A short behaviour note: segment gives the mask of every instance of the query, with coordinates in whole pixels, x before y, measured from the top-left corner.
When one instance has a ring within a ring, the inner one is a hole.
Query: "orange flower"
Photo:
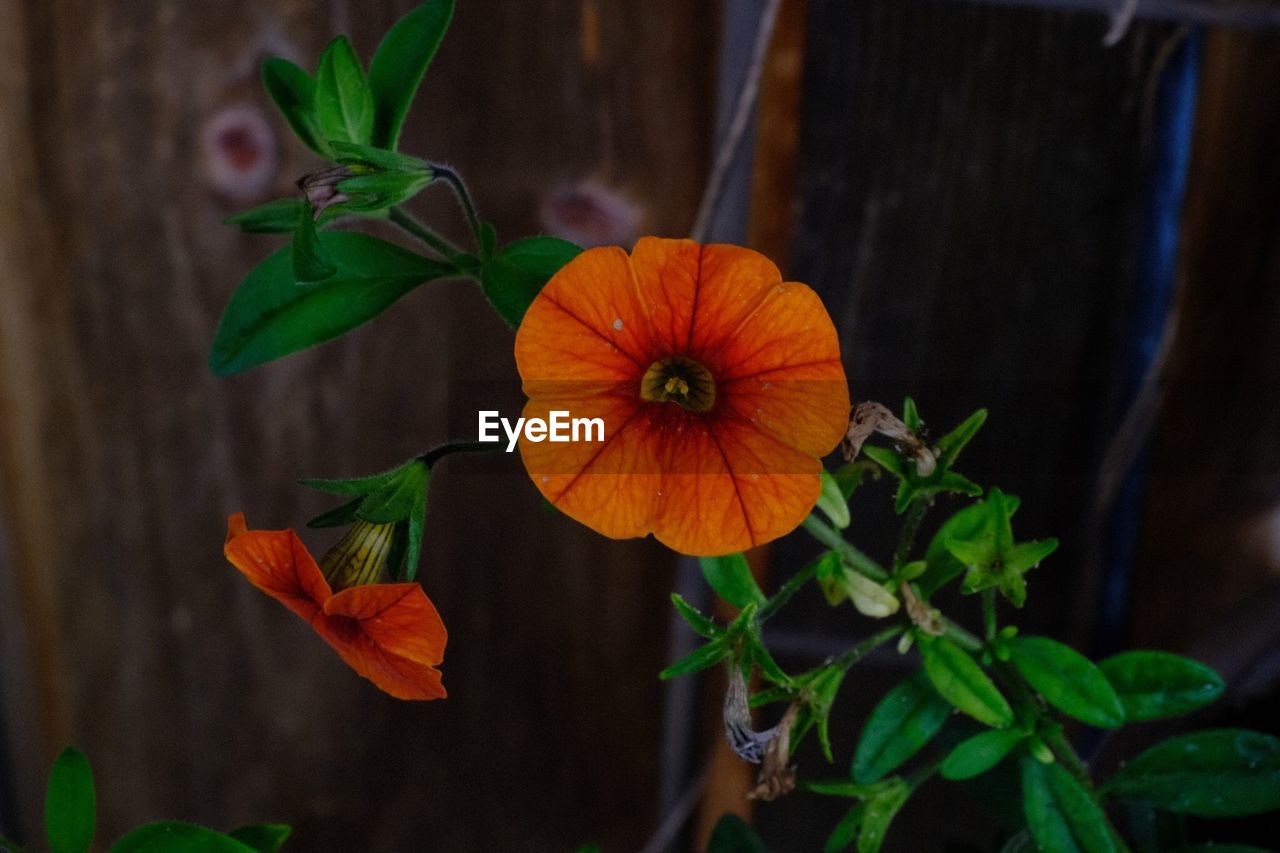
[[[436,609],[417,583],[369,583],[380,572],[391,543],[391,526],[357,522],[345,538],[323,559],[327,572],[323,572],[293,530],[248,530],[242,512],[230,516],[224,552],[228,560],[256,586],[309,623],[355,671],[392,696],[402,699],[438,699],[447,696],[436,666],[441,663],[448,635]],[[334,594],[330,582],[345,587]]]
[[[527,396],[524,417],[547,419],[551,411],[567,411],[572,418],[601,418],[605,441],[537,442],[523,434],[520,447],[527,469],[543,495],[565,513],[609,537],[620,538],[653,535],[675,550],[696,555],[724,554],[764,543],[793,530],[813,507],[820,492],[820,458],[835,449],[848,426],[849,398],[835,329],[818,296],[804,284],[784,282],[775,264],[756,252],[730,245],[701,245],[685,240],[642,238],[630,255],[615,246],[582,252],[549,281],[527,311],[516,337],[515,356]]]

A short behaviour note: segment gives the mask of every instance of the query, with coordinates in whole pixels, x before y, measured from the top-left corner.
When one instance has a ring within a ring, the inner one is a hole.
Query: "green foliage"
[[[320,59],[316,77],[315,110],[319,128],[325,140],[367,144],[372,136],[374,117],[374,101],[361,64],[347,36],[339,36],[329,43]]]
[[[828,517],[834,527],[842,530],[847,528],[851,522],[851,517],[847,501],[848,497],[844,493],[841,483],[831,474],[824,470],[821,474],[821,491],[816,506],[821,511]]]
[[[1133,651],[1119,654],[1101,662],[1099,666],[1117,693],[1123,706],[1126,719],[1131,722],[1158,719],[1186,714],[1214,701],[1221,696],[1224,686],[1222,679],[1214,670],[1196,661],[1171,653],[1156,651]]]
[[[917,582],[921,595],[927,598],[943,586],[966,571],[965,564],[955,557],[947,547],[950,541],[972,541],[981,537],[990,517],[990,508],[986,500],[978,501],[955,512],[941,525],[928,546],[925,558],[927,569]],[[1020,499],[1012,495],[1003,495],[1004,510],[1009,519],[1013,516],[1020,505]]]
[[[952,492],[970,496],[980,495],[983,491],[980,487],[953,470],[954,463],[959,454],[975,435],[988,417],[984,408],[976,412],[937,442],[937,466],[929,473],[923,476],[918,470],[916,460],[889,449],[875,446],[863,447],[863,453],[898,478],[899,485],[894,504],[895,513],[902,514],[915,500],[946,492]],[[912,418],[919,424],[913,401],[908,401]]]
[[[281,824],[256,824],[239,828],[229,833],[230,837],[260,853],[277,853],[291,834],[291,827]]]
[[[233,215],[223,220],[224,224],[238,226],[244,233],[269,233],[292,232],[299,226],[301,218],[309,212],[309,208],[303,201],[296,199],[280,199]]]
[[[1206,817],[1228,817],[1254,814],[1280,809],[1280,740],[1270,735],[1240,729],[1218,729],[1180,735],[1155,745],[1121,768],[1105,788],[1107,792],[1126,799],[1144,802],[1169,811]]]
[[[1105,815],[1090,793],[1058,763],[1045,764],[1030,756],[1024,756],[1021,761],[1023,802],[1028,827],[1040,850],[1046,853],[1114,853],[1116,849]]]
[[[264,86],[284,118],[301,141],[314,151],[326,157],[329,152],[315,111],[316,82],[308,73],[290,61],[277,57],[270,57],[264,61],[262,68],[262,78]]]
[[[370,62],[368,84],[373,99],[375,112],[372,140],[375,145],[394,150],[398,144],[399,135],[410,106],[422,80],[449,26],[454,10],[454,0],[427,0],[416,7],[397,22],[385,35]]]
[[[698,560],[704,577],[715,592],[727,602],[737,607],[744,607],[750,603],[763,606],[766,599],[756,582],[744,555],[740,553],[734,553],[717,557],[703,557]]]
[[[230,836],[196,825],[175,821],[165,821],[148,824],[129,832],[111,848],[111,853],[255,853],[260,849]]]
[[[291,246],[291,261],[294,280],[299,284],[319,282],[332,277],[337,271],[327,248],[320,240],[312,215],[310,206],[306,206],[303,214],[299,218]]]
[[[1067,646],[1046,637],[1015,637],[1008,642],[1013,663],[1030,685],[1052,705],[1072,717],[1102,728],[1116,728],[1125,722],[1124,709],[1110,682],[1098,667],[1082,655]]]
[[[993,488],[984,503],[985,517],[976,529],[956,531],[943,544],[953,557],[970,570],[962,586],[962,592],[971,593],[996,587],[1015,607],[1022,607],[1026,597],[1025,573],[1034,568],[1059,546],[1056,538],[1015,544],[1010,521],[1012,514],[1008,500],[1000,490]]]
[[[708,844],[707,853],[765,853],[765,848],[762,841],[749,826],[737,815],[725,814],[717,821]]]
[[[952,780],[962,780],[972,778],[988,771],[998,764],[1021,742],[1027,737],[1027,732],[1014,728],[983,731],[965,740],[953,748],[941,765],[940,772],[943,777]]]
[[[855,844],[858,853],[878,853],[893,819],[912,793],[912,787],[901,777],[893,777],[871,786],[871,790],[847,812],[829,837],[824,848],[827,853],[837,853]]]
[[[290,249],[281,249],[259,264],[239,287],[227,305],[212,346],[210,368],[220,376],[230,376],[341,335],[384,311],[390,304],[423,283],[450,275],[451,268],[371,236],[357,233],[325,233],[318,237],[337,271],[320,283],[300,287],[294,275]]]
[[[938,692],[960,711],[987,725],[997,728],[1004,728],[1012,724],[1014,717],[1010,705],[990,678],[969,654],[947,637],[934,637],[921,632],[917,637],[926,673]]]
[[[925,673],[919,671],[889,691],[871,713],[863,729],[854,754],[851,771],[854,781],[863,784],[876,782],[911,758],[937,734],[951,713],[951,705],[934,689]]]
[[[689,604],[678,593],[672,593],[671,599],[678,612],[696,633],[706,638],[714,638],[724,633],[714,623],[711,619],[705,616]]]
[[[555,237],[540,236],[519,240],[508,245],[484,263],[481,274],[481,284],[484,293],[500,316],[513,328],[517,328],[529,306],[548,280],[566,264],[583,250],[574,244]]]
[[[96,807],[95,789],[91,767],[86,757],[78,750],[68,747],[61,752],[54,762],[49,777],[45,801],[45,827],[51,853],[86,853],[90,850],[95,833]]]

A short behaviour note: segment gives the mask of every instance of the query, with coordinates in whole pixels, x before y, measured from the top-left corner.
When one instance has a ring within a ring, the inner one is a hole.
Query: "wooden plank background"
[[[634,849],[653,827],[660,712],[657,671],[664,665],[672,559],[655,545],[611,543],[562,518],[547,518],[516,459],[448,461],[434,486],[422,575],[452,634],[445,667],[448,702],[397,704],[355,677],[296,619],[247,585],[220,557],[226,514],[243,508],[256,526],[296,526],[326,503],[292,484],[297,476],[372,472],[474,426],[474,410],[517,402],[510,334],[469,284],[432,285],[350,339],[225,382],[209,376],[204,361],[217,317],[235,283],[280,241],[240,235],[218,223],[226,214],[282,194],[317,160],[286,137],[256,78],[261,58],[280,53],[311,66],[331,34],[347,30],[365,57],[409,1],[362,3],[2,0],[0,38],[0,189],[0,422],[4,508],[4,693],[26,831],[36,831],[46,763],[65,742],[82,746],[98,769],[102,839],[150,818],[184,818],[223,827],[268,818],[296,825],[296,850],[561,849],[577,839]],[[538,210],[555,188],[589,179],[638,207],[646,231],[681,234],[689,229],[707,158],[715,50],[713,2],[558,0],[539,4],[463,1],[402,140],[408,151],[452,163],[470,177],[480,206],[508,238],[539,230]],[[216,121],[266,129],[262,174],[222,176],[203,139]],[[434,190],[419,211],[436,221],[456,222],[454,203]]]

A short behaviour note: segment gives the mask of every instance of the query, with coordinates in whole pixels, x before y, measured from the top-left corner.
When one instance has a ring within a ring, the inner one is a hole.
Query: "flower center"
[[[715,382],[710,372],[702,364],[683,356],[671,356],[654,362],[642,377],[640,392],[642,399],[652,402],[673,402],[693,412],[707,412],[713,407],[715,400]]]
[[[392,548],[395,524],[375,524],[358,519],[335,546],[323,556],[319,564],[322,572],[335,592],[345,588],[377,582],[382,575]]]

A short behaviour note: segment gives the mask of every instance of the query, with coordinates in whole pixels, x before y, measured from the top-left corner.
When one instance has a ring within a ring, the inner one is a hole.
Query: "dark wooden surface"
[[[352,338],[225,382],[212,379],[203,364],[216,319],[235,282],[279,241],[236,235],[220,218],[283,193],[316,159],[285,137],[256,80],[261,58],[280,53],[310,65],[333,32],[350,31],[364,57],[408,2],[1,2],[0,155],[3,159],[0,242],[0,397],[5,509],[3,695],[27,832],[35,832],[46,763],[65,742],[82,746],[99,771],[100,839],[151,818],[182,818],[224,827],[266,818],[295,824],[298,850],[558,850],[578,840],[634,849],[653,827],[660,712],[656,673],[665,661],[671,558],[652,545],[611,543],[562,518],[547,518],[515,458],[444,463],[433,489],[422,578],[450,628],[445,703],[397,704],[355,677],[298,620],[245,584],[220,555],[226,514],[243,508],[255,526],[297,526],[326,503],[292,484],[295,477],[373,472],[452,435],[470,435],[476,408],[517,403],[510,335],[469,284],[441,284],[417,293]],[[645,230],[679,235],[691,221],[707,156],[716,26],[713,2],[463,2],[402,139],[407,151],[452,163],[470,177],[481,208],[509,238],[539,230],[538,210],[554,187],[590,179],[638,207]],[[230,108],[266,130],[262,151],[280,150],[255,179],[220,177],[201,135]],[[433,221],[456,221],[454,203],[434,190],[418,210]]]

